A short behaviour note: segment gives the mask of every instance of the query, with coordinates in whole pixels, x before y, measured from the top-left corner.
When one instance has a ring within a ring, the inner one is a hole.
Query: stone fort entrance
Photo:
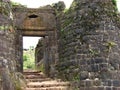
[[[47,7],[36,9],[26,8],[22,9],[24,8],[14,8],[13,11],[14,16],[15,20],[14,19],[15,26],[17,30],[18,34],[16,39],[18,43],[17,42],[16,49],[17,50],[19,51],[18,55],[17,55],[19,59],[18,58],[18,62],[20,65],[19,64],[18,69],[19,71],[23,71],[23,61],[22,57],[23,53],[22,50],[23,52],[23,45],[22,47],[23,40],[23,36],[34,36],[43,37],[44,55],[44,64],[46,69],[45,70],[46,74],[49,74],[49,70],[50,66],[49,66],[51,61],[55,61],[56,56],[55,54],[57,49],[56,38],[56,24],[55,11],[49,6],[45,6]]]
[[[3,10],[1,10],[0,19],[0,49],[1,53],[0,62],[0,68],[1,70],[0,75],[0,79],[2,83],[0,87],[2,86],[4,90],[8,90],[5,88],[10,88],[9,90],[14,90],[14,83],[18,78],[15,79],[17,71],[22,72],[23,70],[23,66],[22,53],[23,49],[22,44],[22,36],[39,36],[43,37],[43,45],[45,72],[48,76],[51,74],[51,70],[55,68],[57,72],[56,76],[64,80],[69,80],[73,82],[74,90],[89,90],[120,90],[120,32],[120,17],[115,7],[115,0],[75,0],[68,11],[60,16],[55,14],[54,10],[51,8],[49,6],[37,9],[30,9],[22,7],[14,7],[12,12],[9,6],[9,2],[6,0],[2,0],[5,2],[0,5],[4,5]],[[14,19],[10,18],[10,12],[14,14],[13,15]],[[57,38],[57,32],[58,32],[60,38]],[[58,53],[59,51],[59,62],[58,59]],[[16,66],[17,62],[20,65]],[[59,26],[56,22],[60,24]],[[16,29],[14,29],[14,25],[15,26]],[[13,77],[14,79],[12,83]],[[57,20],[56,19],[57,16]],[[14,24],[13,23],[14,20]],[[58,46],[58,50],[57,49]]]

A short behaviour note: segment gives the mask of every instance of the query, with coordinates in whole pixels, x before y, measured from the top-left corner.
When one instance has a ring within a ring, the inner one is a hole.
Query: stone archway
[[[46,8],[42,9],[41,8],[37,9],[32,9],[26,8],[21,10],[20,8],[14,8],[13,11],[15,12],[13,12],[15,19],[15,27],[17,28],[17,32],[18,32],[16,36],[17,37],[16,41],[17,39],[17,44],[16,48],[17,52],[18,52],[20,53],[16,56],[19,56],[16,58],[20,58],[18,59],[18,63],[21,65],[18,67],[18,71],[23,71],[23,67],[22,52],[23,49],[22,44],[23,40],[22,39],[23,36],[34,36],[45,37],[43,38],[44,44],[44,64],[46,68],[45,67],[45,72],[48,76],[49,75],[50,69],[50,63],[54,63],[56,56],[55,54],[57,49],[56,36],[56,20],[55,16],[54,12],[55,13],[54,9],[50,8],[51,9],[44,9]]]

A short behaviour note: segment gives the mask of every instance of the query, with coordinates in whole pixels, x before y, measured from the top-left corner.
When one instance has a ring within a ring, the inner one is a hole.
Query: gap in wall
[[[23,69],[25,70],[26,69],[30,69],[34,70],[35,68],[35,48],[40,38],[41,40],[41,37],[35,37],[27,36],[23,36]]]

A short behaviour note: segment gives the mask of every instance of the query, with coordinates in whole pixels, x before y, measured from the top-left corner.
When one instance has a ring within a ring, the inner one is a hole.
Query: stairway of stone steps
[[[59,79],[54,80],[45,76],[42,72],[36,71],[24,71],[24,73],[23,73],[26,79],[27,83],[26,89],[24,90],[72,90],[70,87],[70,83],[68,82],[64,82]]]

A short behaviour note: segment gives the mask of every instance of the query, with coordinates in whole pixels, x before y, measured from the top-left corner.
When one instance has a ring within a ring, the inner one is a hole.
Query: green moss
[[[10,29],[10,26],[6,26],[2,25],[0,26],[0,30],[6,30]]]
[[[91,56],[96,56],[100,53],[98,51],[93,49],[89,49],[89,52]]]
[[[19,82],[17,81],[15,81],[15,90],[22,90],[22,89]]]
[[[81,90],[79,88],[75,88],[75,90]]]
[[[80,77],[78,73],[77,75],[73,76],[72,82],[73,81],[79,81],[80,79]]]
[[[110,52],[110,51],[112,48],[113,47],[117,44],[113,41],[107,41],[109,42],[105,43],[105,45],[107,49],[106,51]]]
[[[69,25],[73,22],[74,19],[71,17],[67,19],[66,19],[63,25],[63,27],[65,27]]]
[[[22,73],[18,72],[13,73],[15,74],[10,74],[11,79],[14,84],[15,88],[15,90],[24,90],[22,89],[26,87],[26,82],[24,77]]]

